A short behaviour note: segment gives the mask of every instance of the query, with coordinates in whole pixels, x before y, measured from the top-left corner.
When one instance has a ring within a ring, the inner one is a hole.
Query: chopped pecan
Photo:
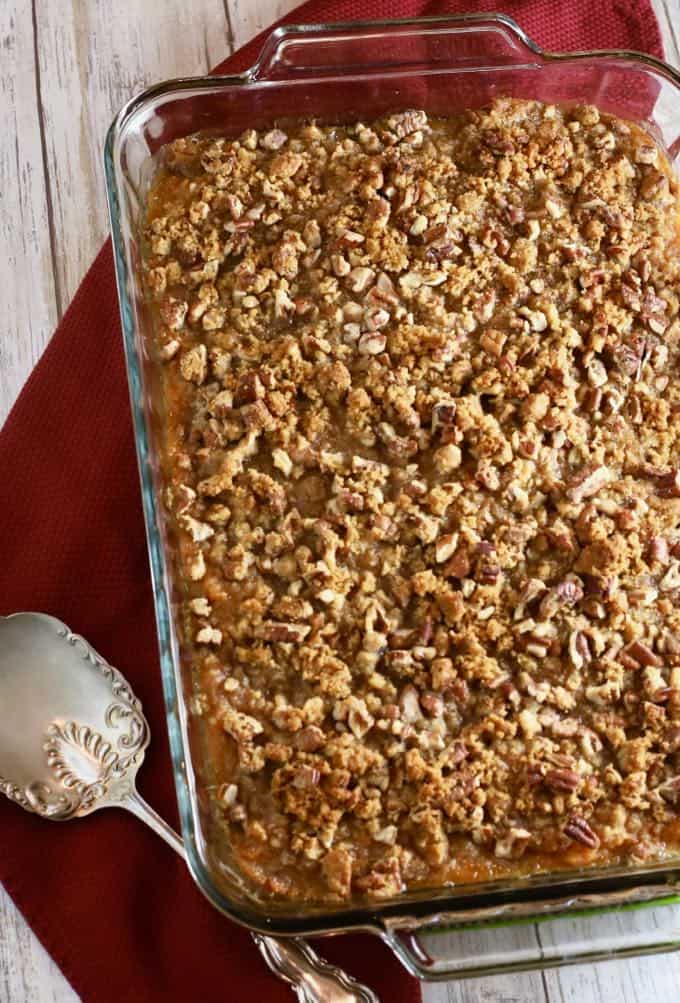
[[[468,576],[472,566],[469,554],[466,548],[459,547],[451,559],[445,566],[443,570],[446,577],[464,578]]]
[[[389,116],[385,121],[385,127],[399,139],[402,139],[417,131],[425,129],[428,123],[427,114],[421,110],[407,110]]]
[[[668,569],[659,583],[659,588],[664,592],[671,591],[680,588],[680,560],[674,558],[669,565]]]
[[[600,844],[600,840],[597,834],[591,827],[587,820],[579,816],[571,816],[564,828],[564,833],[572,839],[592,849],[597,849]]]
[[[408,684],[401,692],[399,700],[402,711],[402,716],[405,721],[412,723],[422,719],[422,716],[417,689],[412,685]]]
[[[587,465],[578,472],[567,484],[567,496],[571,501],[578,502],[597,494],[605,484],[609,483],[612,478],[611,472],[606,466],[594,465]]]
[[[295,746],[304,752],[315,752],[322,748],[326,742],[326,738],[323,731],[315,725],[311,725],[296,734],[295,739]]]
[[[360,293],[367,289],[368,285],[373,281],[375,274],[373,269],[363,266],[357,266],[350,271],[347,276],[347,284],[351,291],[355,293]]]
[[[260,144],[265,150],[275,151],[280,149],[288,140],[286,133],[279,129],[272,129],[265,134],[260,140]]]
[[[575,771],[568,769],[553,769],[546,772],[544,777],[544,781],[547,786],[558,791],[565,791],[569,792],[574,791],[578,788],[581,782],[581,777]]]
[[[665,537],[657,536],[651,538],[649,542],[649,551],[651,560],[655,561],[664,566],[668,564],[670,559],[670,553],[668,541]]]
[[[311,628],[307,625],[294,623],[276,622],[263,622],[256,630],[256,634],[264,640],[297,644],[303,642],[309,633]]]
[[[348,713],[347,720],[352,731],[357,738],[362,738],[373,727],[375,720],[368,710],[364,700],[356,697],[350,697],[348,700]]]
[[[680,801],[680,777],[676,776],[665,781],[660,785],[656,789],[663,799],[675,805]]]
[[[360,354],[369,356],[378,355],[385,351],[387,340],[386,336],[378,331],[362,333],[359,338],[358,347]]]
[[[645,666],[659,666],[663,664],[661,659],[646,644],[639,640],[635,640],[624,649],[624,653],[636,663]]]
[[[548,619],[555,615],[560,608],[573,605],[583,599],[584,589],[579,581],[565,579],[549,590],[547,594],[543,597],[539,606],[539,618]]]

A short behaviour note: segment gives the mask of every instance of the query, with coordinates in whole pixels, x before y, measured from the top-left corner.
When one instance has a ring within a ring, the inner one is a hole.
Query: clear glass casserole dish
[[[680,924],[672,909],[655,910],[662,918],[642,929],[635,917],[602,934],[567,928],[560,915],[642,903],[658,906],[680,901],[680,864],[573,871],[411,893],[378,903],[358,900],[334,907],[265,902],[256,895],[212,836],[205,787],[208,770],[199,722],[190,711],[193,684],[189,660],[182,654],[177,619],[177,585],[172,578],[168,527],[161,502],[162,479],[159,455],[161,416],[157,371],[144,345],[150,318],[141,279],[141,223],[160,148],[171,141],[198,131],[218,130],[234,135],[294,115],[328,121],[366,120],[407,107],[422,107],[432,114],[449,114],[486,104],[495,96],[506,95],[559,103],[587,103],[648,128],[676,166],[680,157],[680,75],[653,57],[623,52],[544,54],[511,19],[501,15],[463,15],[422,20],[286,27],[272,33],[254,67],[240,75],[176,80],[158,85],[130,101],[114,120],[106,141],[105,163],[124,340],[150,557],[171,750],[184,839],[193,877],[210,902],[232,919],[257,931],[287,935],[340,933],[354,928],[372,931],[385,939],[410,971],[424,978],[443,978],[680,947]],[[511,921],[525,923],[540,917],[549,923],[543,938],[526,926],[526,936],[512,932],[506,945],[497,925]],[[423,931],[454,927],[454,937],[423,940]],[[471,927],[480,924],[494,926],[492,937]]]

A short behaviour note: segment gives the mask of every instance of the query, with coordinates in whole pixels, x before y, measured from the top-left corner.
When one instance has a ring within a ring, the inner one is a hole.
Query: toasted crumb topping
[[[411,887],[624,860],[658,859],[678,851],[680,788],[680,257],[678,187],[665,156],[641,129],[587,107],[566,108],[501,98],[490,107],[443,120],[414,109],[372,123],[332,126],[301,122],[231,138],[193,136],[170,144],[150,197],[143,254],[155,322],[153,349],[164,373],[166,500],[177,538],[176,573],[186,596],[182,623],[198,680],[194,708],[214,737],[215,813],[242,868],[265,894],[300,899],[387,898]]]

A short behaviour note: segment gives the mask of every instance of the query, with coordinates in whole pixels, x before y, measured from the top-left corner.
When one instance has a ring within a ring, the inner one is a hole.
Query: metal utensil
[[[0,619],[0,708],[10,709],[0,715],[0,791],[27,810],[54,821],[84,816],[100,808],[117,807],[130,811],[160,835],[180,856],[185,857],[182,840],[140,796],[134,783],[151,736],[141,705],[121,673],[107,663],[86,641],[53,616],[37,613],[19,613]],[[324,962],[305,941],[297,938],[279,939],[254,933],[253,937],[268,967],[291,985],[300,1003],[379,1003],[377,996],[341,970]]]

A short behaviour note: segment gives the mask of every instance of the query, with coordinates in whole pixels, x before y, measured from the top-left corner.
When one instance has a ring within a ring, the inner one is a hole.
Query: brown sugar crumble
[[[680,260],[678,187],[665,156],[642,129],[585,107],[564,108],[502,98],[488,108],[441,120],[414,109],[372,123],[332,126],[303,122],[230,138],[193,136],[170,144],[150,195],[145,230],[145,277],[155,319],[152,350],[164,364],[166,500],[177,538],[176,575],[183,592],[183,639],[198,680],[193,706],[209,729],[214,773],[213,811],[242,869],[265,895],[304,900],[389,897],[409,888],[589,865],[670,858],[680,850]]]

